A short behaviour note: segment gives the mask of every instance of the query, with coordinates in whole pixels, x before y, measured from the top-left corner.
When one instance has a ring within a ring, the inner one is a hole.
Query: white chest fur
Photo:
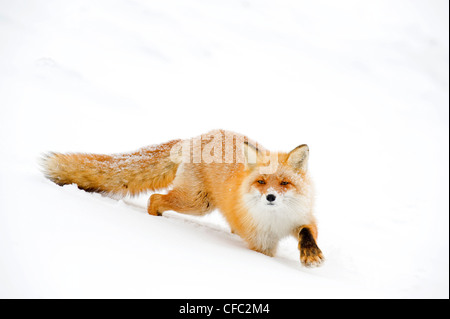
[[[244,195],[244,202],[252,219],[256,231],[253,237],[253,241],[262,251],[266,251],[270,255],[275,249],[280,239],[291,234],[294,229],[302,225],[308,224],[312,221],[311,210],[311,199],[305,196],[292,192],[287,192],[283,194],[275,193],[276,199],[274,202],[269,204],[265,195],[255,191]]]

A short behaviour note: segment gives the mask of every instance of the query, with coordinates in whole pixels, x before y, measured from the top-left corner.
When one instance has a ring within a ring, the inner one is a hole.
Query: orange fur
[[[77,184],[79,188],[88,191],[104,193],[121,196],[132,195],[136,195],[144,191],[162,189],[168,187],[175,177],[178,165],[174,163],[168,158],[171,147],[176,144],[179,140],[174,140],[158,146],[150,146],[131,153],[127,153],[111,155],[85,154],[78,153],[72,154],[66,154],[52,153],[46,154],[42,160],[43,171],[47,178],[59,185],[73,184]]]
[[[204,215],[218,208],[227,220],[233,232],[242,237],[252,249],[271,256],[275,254],[279,239],[292,234],[299,240],[300,260],[305,265],[318,264],[324,259],[316,244],[317,236],[317,228],[313,213],[313,193],[312,184],[306,168],[309,150],[305,144],[288,153],[273,153],[272,161],[278,162],[277,168],[271,172],[261,172],[261,168],[267,167],[266,150],[244,136],[234,133],[221,130],[216,130],[193,139],[183,141],[177,140],[156,146],[147,147],[132,153],[112,155],[68,154],[50,154],[45,157],[43,164],[45,175],[59,185],[75,183],[82,189],[118,195],[134,195],[144,191],[173,187],[166,195],[154,194],[149,199],[148,212],[152,215],[161,215],[164,211],[171,210],[186,214],[197,215]],[[174,160],[172,151],[181,141],[191,146],[186,161],[180,163]],[[249,163],[249,155],[253,151],[256,155],[256,163]],[[203,161],[210,155],[214,155],[215,161]],[[267,200],[269,192],[275,198],[273,203]],[[249,148],[241,147],[238,141],[247,143]],[[222,142],[214,144],[215,148],[212,153],[211,144],[218,140]],[[242,153],[244,161],[240,161]],[[201,162],[194,161],[201,158]]]

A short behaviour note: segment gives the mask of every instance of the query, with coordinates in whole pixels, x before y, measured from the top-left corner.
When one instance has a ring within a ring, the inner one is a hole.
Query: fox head
[[[301,211],[310,209],[312,198],[311,182],[307,173],[309,154],[309,147],[305,144],[300,145],[288,153],[270,153],[269,157],[264,151],[260,151],[257,147],[247,143],[244,148],[247,170],[247,176],[242,186],[243,198],[246,205],[259,210],[276,211]]]

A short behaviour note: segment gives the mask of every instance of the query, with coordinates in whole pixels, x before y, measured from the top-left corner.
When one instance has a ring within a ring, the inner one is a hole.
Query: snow
[[[328,298],[449,298],[449,177],[448,2],[443,0],[423,1],[313,1],[295,0],[264,1],[245,0],[145,1],[141,0],[59,1],[18,0],[0,3],[0,293],[1,298]],[[309,167],[317,189],[316,214],[319,224],[319,246],[327,259],[321,268],[302,268],[295,240],[284,239],[273,259],[248,249],[217,212],[204,217],[190,217],[167,211],[162,218],[146,214],[147,195],[119,200],[79,191],[75,185],[60,187],[45,179],[38,167],[38,156],[48,151],[116,154],[180,138],[189,138],[217,128],[241,132],[270,149],[288,151],[305,142],[310,146]]]

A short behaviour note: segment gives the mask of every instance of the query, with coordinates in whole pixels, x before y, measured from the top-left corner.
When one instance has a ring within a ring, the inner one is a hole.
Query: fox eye
[[[260,184],[265,184],[267,183],[263,180],[258,180],[257,182]]]
[[[284,181],[279,184],[281,185],[287,185],[290,183],[286,181]]]

